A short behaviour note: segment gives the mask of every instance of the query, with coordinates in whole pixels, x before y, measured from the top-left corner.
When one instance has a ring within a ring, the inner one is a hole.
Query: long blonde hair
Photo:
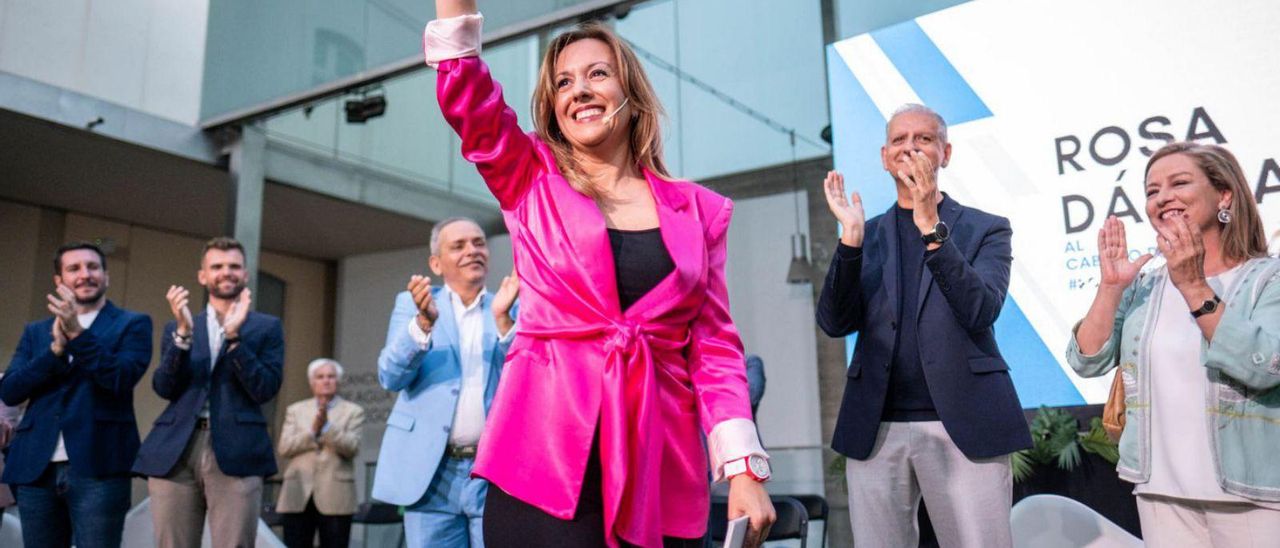
[[[1183,154],[1191,158],[1204,173],[1213,187],[1220,191],[1229,191],[1233,194],[1229,208],[1231,222],[1222,226],[1222,253],[1224,258],[1233,261],[1243,261],[1251,258],[1268,256],[1268,251],[1265,233],[1261,217],[1242,169],[1236,157],[1226,148],[1213,144],[1204,144],[1183,141],[1167,144],[1152,155],[1145,167],[1148,175],[1152,165],[1161,158],[1176,154]]]
[[[663,113],[662,106],[640,62],[628,44],[607,27],[597,22],[588,22],[557,36],[550,44],[544,54],[532,100],[531,107],[536,133],[552,150],[562,173],[576,190],[594,198],[599,197],[599,192],[586,175],[581,172],[572,147],[559,127],[555,111],[556,89],[554,74],[556,60],[565,47],[575,42],[586,39],[597,39],[610,47],[618,63],[619,79],[631,110],[629,149],[632,160],[656,175],[667,179],[671,178],[664,164],[660,124]]]

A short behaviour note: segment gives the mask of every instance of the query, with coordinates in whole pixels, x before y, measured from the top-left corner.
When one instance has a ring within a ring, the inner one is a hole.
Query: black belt
[[[477,448],[475,445],[465,446],[457,446],[450,444],[446,447],[445,455],[451,458],[458,459],[474,459],[476,456]]]
[[[195,426],[196,428],[202,430],[209,430],[210,426],[209,418],[199,417],[196,419]]]

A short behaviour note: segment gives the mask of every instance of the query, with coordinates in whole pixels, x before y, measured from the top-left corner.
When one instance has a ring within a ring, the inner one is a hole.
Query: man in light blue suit
[[[520,288],[514,274],[503,279],[499,292],[489,296],[484,286],[489,255],[484,233],[475,221],[461,217],[442,220],[432,229],[429,267],[444,282],[442,287],[431,287],[429,277],[412,275],[407,290],[397,296],[385,344],[378,361],[379,381],[384,388],[400,393],[387,421],[372,493],[374,498],[406,507],[403,521],[409,547],[483,547],[481,519],[488,482],[470,477],[476,449],[509,345],[515,332],[511,309]]]

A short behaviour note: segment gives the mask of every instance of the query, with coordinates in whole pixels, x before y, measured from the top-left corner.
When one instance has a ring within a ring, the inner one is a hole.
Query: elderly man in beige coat
[[[346,547],[349,541],[352,517],[356,509],[356,494],[353,470],[353,462],[358,450],[364,417],[363,407],[337,396],[338,385],[343,375],[342,366],[334,360],[322,358],[312,361],[307,370],[313,398],[297,402],[289,406],[278,447],[279,456],[288,461],[276,509],[284,518],[285,543],[291,548],[314,547],[315,534],[319,532],[321,548]]]

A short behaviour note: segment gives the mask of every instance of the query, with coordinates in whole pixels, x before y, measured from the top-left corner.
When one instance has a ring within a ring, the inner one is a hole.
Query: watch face
[[[1201,310],[1207,314],[1215,311],[1219,303],[1215,300],[1208,300],[1203,303]]]
[[[748,464],[750,467],[753,474],[757,477],[762,478],[766,478],[770,476],[770,468],[767,460],[759,456],[754,455],[748,458]]]
[[[943,222],[939,221],[935,226],[935,232],[939,240],[946,240],[949,236],[949,227]]]

